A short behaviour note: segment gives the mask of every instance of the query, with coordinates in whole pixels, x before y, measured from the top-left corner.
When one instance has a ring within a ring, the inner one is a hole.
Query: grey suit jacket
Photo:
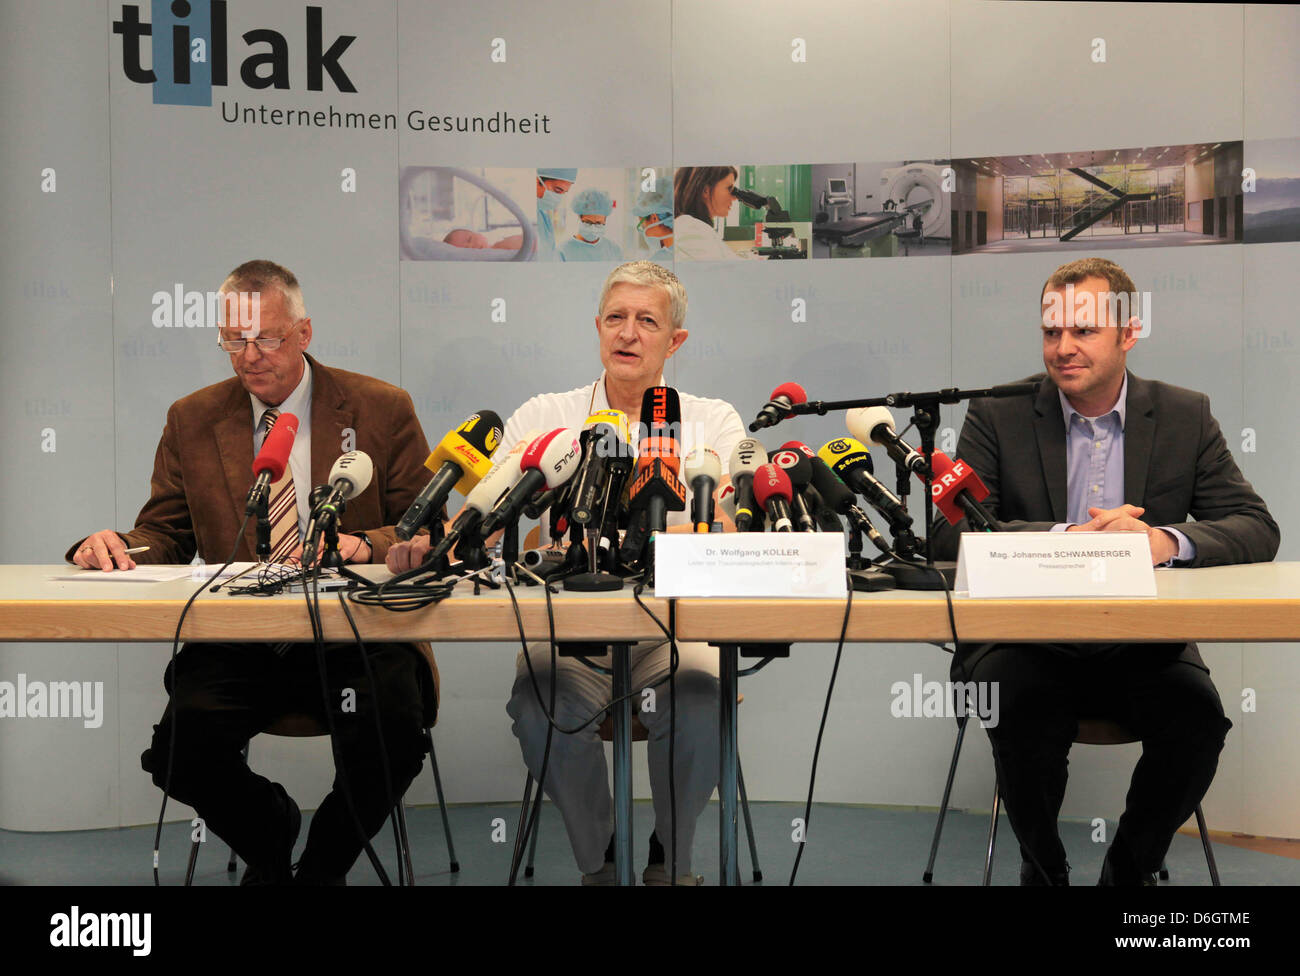
[[[1281,533],[1262,500],[1242,475],[1209,408],[1207,395],[1156,381],[1141,379],[1129,372],[1124,440],[1124,502],[1146,508],[1141,518],[1148,525],[1177,527],[1195,544],[1196,554],[1190,566],[1210,566],[1273,560],[1279,546]],[[983,504],[1010,531],[1044,531],[1067,520],[1067,434],[1057,386],[1042,373],[1025,381],[1042,381],[1037,396],[972,401],[960,436],[956,455],[973,468],[991,492]],[[970,530],[965,520],[953,527],[940,515],[932,528],[935,559],[956,559],[961,532]],[[1188,645],[1182,658],[1203,667],[1194,645]]]
[[[1212,566],[1273,560],[1281,535],[1265,504],[1242,475],[1210,410],[1207,395],[1155,381],[1138,378],[1129,372],[1124,441],[1124,502],[1145,507],[1142,521],[1153,526],[1173,526],[1184,532],[1197,548],[1191,566]],[[1042,381],[1037,396],[972,401],[959,440],[956,454],[977,472],[991,492],[984,504],[1010,531],[1045,531],[1067,519],[1066,428],[1056,385],[1040,373],[1025,382]],[[965,521],[953,527],[940,517],[933,528],[936,558],[953,559],[957,553],[960,532],[970,530]]]

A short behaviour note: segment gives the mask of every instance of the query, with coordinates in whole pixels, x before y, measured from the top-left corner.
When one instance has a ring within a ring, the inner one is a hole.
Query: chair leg
[[[528,825],[528,815],[532,796],[533,780],[531,773],[526,773],[524,793],[522,798],[514,848],[508,880],[508,885],[513,885],[516,880],[524,846],[529,839],[525,836],[525,831]]]
[[[958,731],[944,789],[926,868],[923,874],[923,883],[930,884],[933,878],[933,870],[945,818],[948,809],[951,791],[962,746],[968,718],[963,715],[957,719]]]
[[[449,823],[447,808],[434,747],[431,729],[426,729],[426,737],[429,749],[430,765],[433,773],[450,864],[451,873],[459,873],[459,865],[455,850]]]
[[[195,840],[192,843],[187,866],[184,884],[186,886],[192,886],[198,854],[202,842]]]
[[[759,863],[748,799],[743,777],[743,772],[739,755],[737,755],[737,774],[741,803],[741,809],[744,821],[753,871],[752,878],[755,883],[761,883],[763,877]]]
[[[528,857],[524,873],[525,878],[532,878],[534,874],[534,865],[537,845],[540,832],[540,820],[542,805],[542,797],[540,787],[537,799],[536,813],[533,819],[533,826],[530,840]]]
[[[1221,884],[1205,820],[1201,806],[1198,804],[1195,811],[1199,832],[1211,879],[1212,886],[1220,886]]]
[[[995,785],[985,865],[982,884],[986,886],[991,886],[991,875],[993,859],[995,848],[998,820],[1001,805],[1000,784],[995,777]]]
[[[415,886],[414,875],[407,825],[404,808],[404,797],[398,799],[394,809],[398,833],[399,855],[399,864],[404,865],[406,886]],[[399,867],[399,885],[401,872]]]
[[[398,820],[398,809],[396,805],[390,810],[390,821],[393,832],[395,850],[397,863],[396,882],[399,887],[406,885],[405,866],[403,855],[403,848],[401,832]]]

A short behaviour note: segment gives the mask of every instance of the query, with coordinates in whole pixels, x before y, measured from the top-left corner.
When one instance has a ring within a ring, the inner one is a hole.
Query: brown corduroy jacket
[[[209,563],[222,563],[230,556],[253,477],[253,421],[250,397],[236,376],[181,398],[170,407],[155,459],[150,496],[129,532],[120,532],[128,547],[148,545],[150,550],[135,557],[139,563],[190,563],[196,554]],[[340,532],[365,532],[373,547],[372,563],[381,563],[396,540],[395,525],[432,474],[423,466],[430,450],[408,393],[373,377],[323,366],[308,356],[307,361],[313,371],[311,415],[311,485],[325,485],[334,462],[345,449],[345,430],[353,431],[348,448],[366,452],[374,463],[374,476],[366,490],[348,502]],[[256,520],[249,518],[234,560],[251,561],[256,545]],[[69,562],[84,538],[70,547],[65,557]],[[310,486],[295,486],[297,491],[310,491]]]

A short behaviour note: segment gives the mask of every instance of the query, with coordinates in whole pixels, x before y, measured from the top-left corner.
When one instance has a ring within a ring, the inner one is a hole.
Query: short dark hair
[[[1137,289],[1131,278],[1119,265],[1105,258],[1091,257],[1076,260],[1060,266],[1049,276],[1040,294],[1040,305],[1045,298],[1046,291],[1061,289],[1070,284],[1076,284],[1088,278],[1102,278],[1107,281],[1110,292],[1117,294],[1134,295]]]

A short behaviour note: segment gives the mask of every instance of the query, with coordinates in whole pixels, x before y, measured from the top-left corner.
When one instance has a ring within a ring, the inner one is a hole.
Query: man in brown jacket
[[[244,883],[340,882],[363,849],[361,831],[372,837],[421,767],[427,728],[436,706],[429,666],[413,644],[366,643],[373,686],[354,643],[325,645],[328,697],[323,700],[317,656],[313,644],[192,643],[184,646],[164,677],[171,699],[141,764],[170,795],[194,807],[210,829],[247,862]],[[363,450],[374,462],[374,477],[366,490],[349,502],[340,527],[340,553],[350,563],[380,562],[396,539],[394,526],[430,476],[423,465],[429,449],[408,393],[376,379],[323,366],[305,354],[313,334],[296,277],[268,260],[243,263],[220,287],[224,296],[243,296],[243,310],[254,309],[253,327],[223,326],[218,339],[237,376],[194,393],[172,404],[155,458],[150,497],[130,532],[99,531],[72,546],[66,558],[84,568],[128,573],[137,563],[124,549],[148,545],[139,562],[188,564],[196,555],[207,563],[253,559],[256,538],[253,518],[237,540],[254,457],[280,413],[293,413],[301,422],[284,475],[271,489],[273,561],[300,554],[312,486],[326,483],[332,464],[344,450]],[[290,857],[302,821],[297,807],[282,786],[252,772],[240,754],[250,738],[286,714],[308,715],[328,727],[325,702],[332,705],[337,778],[311,821],[308,841],[293,876]],[[382,721],[392,795],[387,793],[374,712]]]

